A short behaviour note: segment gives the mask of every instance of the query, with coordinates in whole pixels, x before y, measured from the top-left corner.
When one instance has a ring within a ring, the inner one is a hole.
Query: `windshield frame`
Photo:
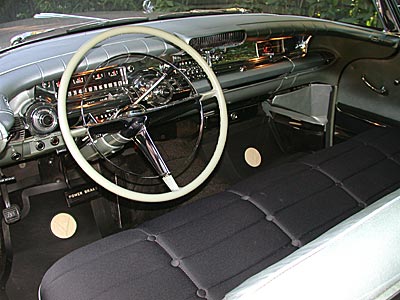
[[[400,34],[400,13],[399,4],[396,3],[396,0],[376,0],[374,3],[379,16],[384,27],[384,31],[388,33]]]

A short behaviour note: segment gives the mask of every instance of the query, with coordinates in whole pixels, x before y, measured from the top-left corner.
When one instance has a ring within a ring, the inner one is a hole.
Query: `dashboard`
[[[148,113],[162,106],[173,105],[194,97],[198,93],[194,85],[199,83],[206,84],[206,76],[194,60],[185,53],[175,50],[168,54],[159,57],[135,52],[114,56],[102,62],[94,68],[78,72],[71,78],[67,94],[68,118],[72,129],[95,124],[111,122],[116,119],[139,114],[144,111]],[[243,29],[190,39],[188,43],[198,51],[217,75],[244,74],[250,70],[264,69],[283,62],[290,72],[294,67],[294,60],[306,57],[311,36],[303,34],[262,39],[249,37]],[[10,141],[2,155],[1,166],[26,160],[51,152],[65,150],[63,140],[58,128],[57,101],[60,77],[55,79],[42,81],[13,99],[10,104],[16,114],[14,126],[10,129]]]
[[[363,40],[375,40],[390,47],[394,43],[388,36],[376,32],[370,33],[350,27],[317,20],[305,20],[300,17],[287,17],[255,14],[224,17],[212,16],[146,23],[147,26],[158,27],[175,34],[198,51],[216,74],[224,91],[229,110],[246,107],[248,100],[303,85],[319,79],[313,74],[336,62],[337,55],[327,47],[309,49],[315,38],[334,36],[340,32],[340,36]],[[154,111],[163,106],[175,106],[186,101],[196,99],[197,94],[207,91],[209,85],[205,75],[197,64],[188,55],[156,38],[141,35],[115,37],[93,49],[82,62],[71,80],[67,95],[68,117],[72,130],[93,124],[112,122],[120,118],[137,114]],[[59,84],[66,65],[77,48],[99,31],[93,31],[46,40],[17,48],[13,51],[1,54],[2,64],[0,68],[0,93],[9,104],[14,114],[14,124],[8,131],[7,141],[0,154],[0,168],[66,149],[58,126],[57,103]],[[211,104],[203,103],[206,116],[217,113]],[[231,112],[232,119],[238,114]]]
[[[140,54],[133,54],[118,56],[105,62],[96,69],[77,73],[72,77],[67,95],[69,116],[74,117],[84,114],[90,113],[94,122],[105,122],[116,117],[116,113],[123,107],[134,103],[158,80],[164,76],[165,69],[171,66],[175,67],[174,72],[164,78],[162,83],[150,93],[142,103],[146,109],[163,105],[186,97],[190,94],[191,82],[207,78],[196,62],[185,53],[177,53],[168,58],[171,62]],[[257,68],[283,60],[289,60],[306,55],[308,42],[312,37],[302,35],[291,37],[283,37],[264,40],[246,40],[246,34],[242,31],[190,40],[190,44],[197,49],[212,68],[216,74],[226,74],[234,72],[241,72]],[[34,87],[34,98],[33,103],[24,104],[29,107],[22,114],[22,118],[31,135],[44,135],[54,132],[57,128],[57,98],[60,79],[42,82]]]

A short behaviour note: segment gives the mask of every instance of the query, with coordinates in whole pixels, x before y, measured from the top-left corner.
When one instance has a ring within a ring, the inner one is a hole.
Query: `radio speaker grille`
[[[210,48],[223,47],[230,47],[239,45],[245,41],[246,37],[246,33],[243,31],[232,31],[234,32],[229,32],[217,34],[209,36],[200,37],[194,38],[189,41],[189,45],[197,50]]]

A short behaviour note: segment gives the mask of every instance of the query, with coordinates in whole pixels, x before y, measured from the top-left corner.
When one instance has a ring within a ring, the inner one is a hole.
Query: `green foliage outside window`
[[[140,1],[126,0],[78,0],[63,1],[51,0],[34,0],[35,8],[36,11],[45,12],[52,12],[56,11],[59,12],[72,13],[89,11],[93,11],[122,10],[131,10],[133,11],[141,9]]]
[[[190,9],[189,4],[190,1],[180,1],[164,0],[161,0],[157,1],[153,1],[155,5],[155,10],[161,12],[173,12],[186,11]]]
[[[246,8],[254,12],[265,12],[281,14],[293,14],[327,19],[345,22],[364,26],[381,27],[372,0],[239,0],[234,1],[228,0],[183,0],[179,1],[175,0],[152,0],[156,12],[170,12],[183,11],[193,8],[200,8],[239,7]],[[67,1],[53,0],[2,0],[6,3],[0,7],[0,21],[11,21],[17,19],[30,18],[36,13],[43,12],[72,13],[81,13],[95,11],[127,11],[138,12],[142,11],[142,0],[71,0]]]
[[[371,27],[381,27],[375,8],[371,1],[367,0],[265,0],[246,0],[242,1],[237,1],[235,5],[255,10],[261,12],[266,12],[278,14],[290,14],[306,16],[326,19]]]

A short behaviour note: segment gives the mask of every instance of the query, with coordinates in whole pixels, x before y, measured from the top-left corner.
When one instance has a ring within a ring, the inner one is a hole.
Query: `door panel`
[[[398,54],[393,57],[388,59],[362,59],[355,61],[347,66],[344,71],[339,82],[338,91],[338,107],[345,112],[347,111],[357,115],[358,117],[368,119],[375,118],[378,120],[400,121],[400,55]]]

